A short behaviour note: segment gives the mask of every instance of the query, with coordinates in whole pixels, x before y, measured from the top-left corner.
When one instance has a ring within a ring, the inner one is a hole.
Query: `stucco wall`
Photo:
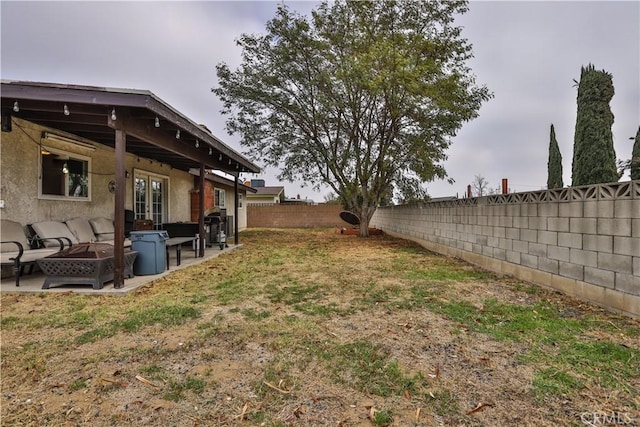
[[[251,205],[276,204],[280,202],[279,198],[275,196],[266,195],[257,195],[253,193],[248,195],[246,202],[246,204]]]
[[[64,220],[78,216],[90,218],[101,216],[113,218],[114,195],[108,191],[108,182],[114,179],[114,149],[95,143],[96,150],[89,150],[70,143],[46,141],[47,148],[59,149],[91,158],[91,201],[65,200],[47,200],[38,198],[39,163],[41,135],[44,130],[50,130],[20,119],[13,118],[13,132],[2,132],[0,140],[0,197],[6,205],[0,212],[1,217],[26,224],[46,220]],[[169,177],[169,190],[168,221],[190,221],[189,191],[193,189],[193,176],[186,172],[180,171],[150,160],[127,155],[126,160],[126,170],[130,173],[130,177],[126,182],[125,208],[133,209],[133,169]]]
[[[398,206],[379,208],[373,218],[371,224],[389,234],[413,240],[434,251],[464,259],[488,269],[546,286],[625,314],[640,317],[640,180],[619,183],[607,184],[428,203],[418,206]]]
[[[206,211],[214,206],[214,189],[221,189],[225,191],[225,207],[227,210],[227,216],[234,218],[231,224],[235,227],[235,220],[234,208],[236,201],[234,185],[227,185],[209,180],[205,180],[204,210]],[[199,213],[199,192],[192,192],[191,197],[191,222],[197,222]],[[237,217],[238,230],[241,231],[247,228],[247,223],[246,206],[238,207],[238,219]],[[239,191],[243,196],[246,202],[246,191],[239,188]],[[196,182],[199,178],[194,176],[194,188],[198,188]]]

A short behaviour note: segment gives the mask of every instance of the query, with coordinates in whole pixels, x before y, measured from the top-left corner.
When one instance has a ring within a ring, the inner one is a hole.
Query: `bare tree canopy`
[[[472,55],[471,45],[461,35],[461,28],[453,26],[454,16],[467,12],[467,1],[425,1],[411,2],[389,1],[364,2],[339,0],[330,4],[324,2],[313,11],[310,19],[281,6],[272,20],[268,22],[265,35],[243,34],[238,41],[243,50],[242,64],[234,72],[223,62],[216,67],[219,86],[211,90],[224,102],[223,114],[229,115],[227,126],[229,133],[239,133],[249,155],[281,170],[279,179],[304,180],[315,186],[328,185],[361,220],[360,236],[367,236],[369,221],[382,200],[390,200],[395,194],[408,201],[427,197],[424,183],[447,176],[443,164],[450,141],[464,123],[476,117],[481,104],[493,96],[485,86],[475,86],[475,78],[465,63]]]
[[[475,179],[472,183],[473,193],[476,197],[481,197],[487,194],[489,188],[489,184],[487,180],[483,176],[479,175],[475,175]]]

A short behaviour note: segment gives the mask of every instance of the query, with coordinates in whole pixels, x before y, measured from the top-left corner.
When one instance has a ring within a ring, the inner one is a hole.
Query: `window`
[[[87,157],[76,154],[50,149],[41,152],[40,159],[41,172],[40,175],[40,197],[53,199],[68,198],[91,201],[91,185],[90,177],[91,159]]]
[[[214,190],[214,206],[219,207],[225,207],[225,190],[224,190],[216,188]]]
[[[243,198],[244,200],[243,194],[239,193],[237,195],[237,204],[238,208],[242,208],[243,206]]]

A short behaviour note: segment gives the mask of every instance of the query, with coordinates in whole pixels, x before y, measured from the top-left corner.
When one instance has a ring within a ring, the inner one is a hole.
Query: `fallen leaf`
[[[481,410],[482,409],[486,407],[491,407],[494,405],[492,404],[478,403],[478,405],[473,409],[467,412],[466,415],[470,415]]]
[[[119,381],[108,379],[109,378],[100,377],[99,380],[101,381],[110,383],[115,384],[121,387],[125,387],[129,384],[123,381]]]
[[[145,384],[154,387],[160,387],[145,378],[138,375],[136,375],[136,379]]]
[[[377,411],[377,409],[373,406],[371,406],[369,412],[369,418],[371,421],[375,421],[375,415]]]
[[[238,418],[242,421],[244,418],[248,408],[248,402],[245,402],[245,403],[242,409],[241,413]]]
[[[294,414],[296,417],[296,418],[300,418],[300,416],[305,414],[307,411],[306,407],[305,406],[301,406],[295,409]]]
[[[290,391],[284,390],[266,381],[263,381],[264,384],[271,388],[284,394],[288,394],[292,392]]]

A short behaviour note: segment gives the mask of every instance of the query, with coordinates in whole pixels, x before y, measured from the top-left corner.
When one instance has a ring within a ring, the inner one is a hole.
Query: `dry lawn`
[[[127,296],[85,296],[74,294],[48,294],[33,296],[2,294],[1,426],[502,426],[614,425],[613,420],[637,426],[640,421],[640,335],[638,322],[507,277],[499,277],[457,260],[430,253],[410,242],[379,236],[366,239],[336,234],[331,229],[308,230],[251,230],[242,234],[243,247],[224,256],[175,273]],[[592,424],[595,417],[610,424]]]

